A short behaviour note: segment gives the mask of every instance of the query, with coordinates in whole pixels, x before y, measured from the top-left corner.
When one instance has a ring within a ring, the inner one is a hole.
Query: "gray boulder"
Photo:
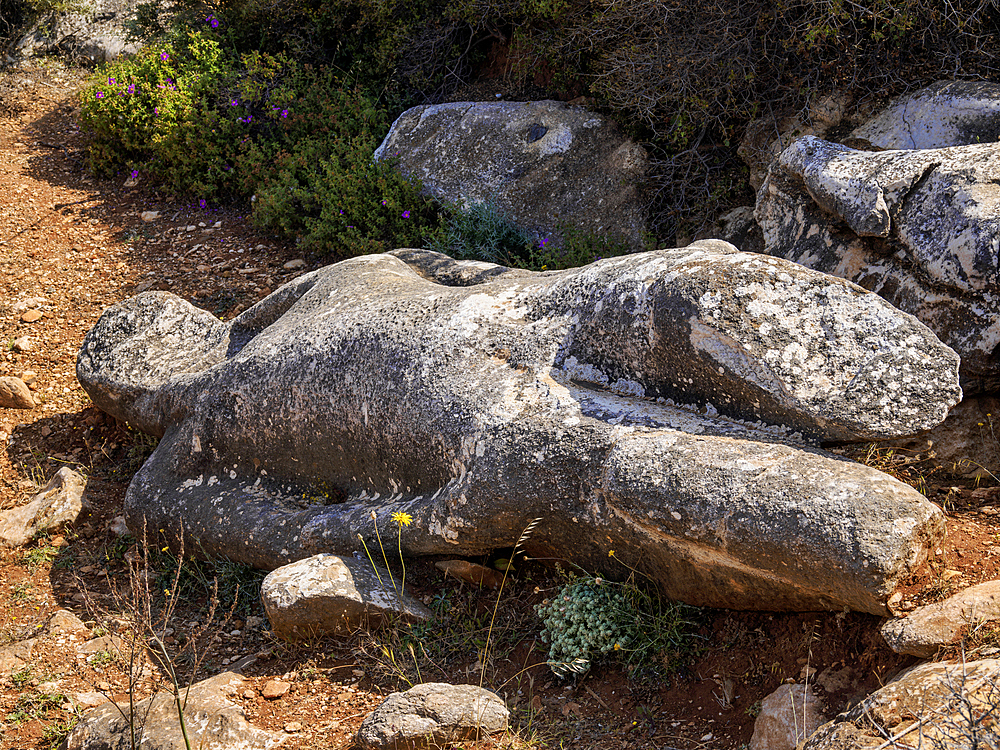
[[[645,225],[638,185],[645,175],[647,158],[643,149],[622,136],[611,121],[583,108],[552,101],[533,102],[467,102],[415,107],[401,114],[374,155],[376,159],[395,158],[402,173],[422,180],[424,192],[440,200],[467,204],[491,201],[517,224],[560,244],[565,226],[622,240],[634,249],[642,248]]]
[[[156,528],[194,548],[269,569],[325,551],[348,557],[398,529],[392,514],[405,514],[413,523],[398,528],[404,555],[474,554],[514,544],[526,525],[541,516],[528,548],[613,575],[624,572],[608,551],[649,574],[672,597],[700,605],[770,609],[850,608],[881,613],[899,578],[922,560],[943,531],[943,514],[916,491],[879,472],[796,442],[796,434],[838,439],[910,433],[941,420],[958,397],[956,356],[918,322],[858,287],[778,259],[739,253],[725,243],[708,241],[684,248],[612,258],[580,269],[539,274],[455,261],[421,250],[354,258],[299,277],[227,324],[165,292],[143,294],[109,309],[84,339],[77,374],[95,405],[163,439],[127,490],[126,519],[132,529]]]
[[[894,747],[925,748],[929,750],[969,750],[1000,747],[1000,685],[1000,661],[990,659],[967,663],[944,662],[921,664],[906,672],[817,730],[805,743],[803,750],[883,750]]]
[[[1000,218],[1000,143],[931,150],[862,152],[807,136],[795,142],[781,154],[758,195],[756,218],[763,232],[766,252],[854,281],[917,317],[962,357],[962,387],[968,394],[1000,389],[1000,295],[998,289]]]
[[[898,653],[926,658],[933,656],[940,648],[957,643],[962,637],[986,623],[1000,619],[1000,581],[990,581],[966,589],[942,601],[920,607],[903,618],[888,621],[881,627],[881,633],[892,650]]]
[[[276,636],[289,640],[323,636],[349,634],[363,627],[376,628],[388,620],[428,621],[434,614],[421,603],[398,588],[403,582],[390,576],[389,571],[374,565],[367,559],[343,558],[328,554],[319,554],[275,569],[265,577],[261,589],[261,596],[272,630]]]
[[[12,547],[22,546],[30,542],[38,533],[48,530],[56,530],[78,518],[83,506],[83,497],[87,481],[83,476],[66,467],[60,468],[46,486],[26,504],[0,513],[0,545]]]
[[[128,702],[116,704],[108,702],[84,712],[61,746],[63,750],[127,750],[133,747],[141,747],[145,750],[185,750],[189,747],[205,750],[269,750],[283,743],[286,736],[255,728],[247,722],[243,708],[230,699],[245,682],[242,677],[232,672],[225,672],[192,685],[186,695],[183,714],[190,744],[186,744],[180,725],[174,696],[166,691],[136,703],[131,712]],[[131,739],[134,730],[136,734],[134,746]]]
[[[359,746],[368,750],[417,750],[440,747],[444,743],[483,738],[507,728],[509,713],[502,699],[492,692],[473,685],[452,685],[444,683],[423,683],[401,693],[393,693],[363,721],[357,736]]]
[[[936,149],[955,146],[997,142],[1000,138],[1000,84],[986,81],[939,81],[921,90],[899,97],[880,113],[851,132],[848,138],[866,142],[876,149]]]
[[[72,0],[64,10],[56,10],[43,14],[27,32],[22,35],[15,46],[15,56],[24,58],[58,54],[67,55],[72,62],[91,65],[112,61],[123,55],[135,54],[140,48],[139,44],[126,42],[125,23],[141,0]]]

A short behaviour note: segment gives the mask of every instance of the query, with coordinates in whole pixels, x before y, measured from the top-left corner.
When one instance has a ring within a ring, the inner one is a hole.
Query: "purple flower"
[[[134,94],[135,90],[135,86],[134,84],[130,84],[127,89],[127,93],[130,94]]]
[[[383,207],[387,206],[387,201],[388,200],[384,199],[380,202]]]
[[[154,115],[158,115],[159,113],[158,107],[154,107]]]
[[[160,57],[161,61],[168,61],[170,56],[168,52],[164,51],[160,53]]]
[[[202,210],[207,208],[207,201],[204,199],[200,199],[199,202],[199,206]]]
[[[104,98],[104,92],[102,91],[97,91],[95,95],[95,99],[100,99]]]
[[[109,77],[108,80],[108,86],[112,86],[116,85],[116,81],[114,77]]]
[[[283,111],[282,109],[281,116],[283,118],[287,118],[289,111],[290,110],[285,109]]]
[[[238,99],[234,98],[230,100],[230,106],[234,107],[239,105]]]
[[[133,180],[137,179],[139,175],[139,171],[134,169],[131,173],[131,179]]]
[[[402,214],[402,218],[407,219],[410,217],[410,212],[409,210],[405,210]]]
[[[206,18],[206,22],[210,24],[213,29],[218,28],[219,24],[219,20],[214,16],[210,16]]]
[[[549,238],[543,238],[539,241],[538,245],[539,249],[540,249],[544,250],[545,246],[549,242]]]

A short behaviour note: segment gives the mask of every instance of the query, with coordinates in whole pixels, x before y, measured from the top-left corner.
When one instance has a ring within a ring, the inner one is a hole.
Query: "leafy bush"
[[[343,257],[419,245],[425,233],[437,226],[436,210],[430,200],[419,195],[419,186],[409,183],[390,162],[374,162],[372,155],[389,125],[385,112],[358,90],[344,90],[332,70],[298,70],[290,74],[267,95],[271,106],[268,125],[262,137],[248,144],[242,161],[244,190],[256,192],[254,218],[259,225],[299,237],[302,247],[322,252],[332,251]]]
[[[81,123],[90,136],[88,159],[93,172],[108,175],[123,169],[141,171],[178,192],[208,198],[231,191],[234,186],[234,166],[242,140],[251,132],[253,102],[240,102],[239,95],[260,78],[272,75],[277,62],[248,55],[240,59],[225,51],[220,39],[207,21],[205,30],[180,31],[161,44],[147,47],[136,57],[110,64],[83,93]]]
[[[512,267],[523,267],[529,263],[532,244],[534,240],[530,232],[517,226],[493,202],[486,201],[463,208],[459,205],[449,206],[446,212],[445,224],[440,231],[428,238],[428,248],[458,259],[480,260]]]

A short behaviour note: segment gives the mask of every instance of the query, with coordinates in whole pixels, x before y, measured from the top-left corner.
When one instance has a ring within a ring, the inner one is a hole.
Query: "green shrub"
[[[386,114],[360,91],[341,89],[335,71],[298,69],[267,94],[270,109],[266,127],[260,138],[247,144],[241,163],[244,191],[255,191],[254,220],[261,226],[300,238],[301,247],[320,252],[335,252],[340,258],[420,244],[423,236],[437,225],[437,212],[430,200],[419,195],[419,186],[408,182],[389,161],[375,162],[371,157],[389,126]]]
[[[525,267],[529,265],[534,239],[531,233],[517,226],[493,202],[485,201],[463,208],[458,204],[447,207],[444,225],[441,230],[428,238],[427,246],[431,249],[461,260],[479,260],[512,267]]]
[[[220,39],[210,26],[204,30],[189,30],[176,33],[163,43],[147,47],[138,56],[108,65],[83,93],[81,123],[90,136],[88,159],[91,170],[107,176],[124,169],[140,171],[175,191],[207,199],[229,192],[235,187],[234,166],[241,142],[252,132],[255,101],[240,101],[241,93],[259,78],[272,75],[277,63],[250,55],[237,58],[224,50]]]

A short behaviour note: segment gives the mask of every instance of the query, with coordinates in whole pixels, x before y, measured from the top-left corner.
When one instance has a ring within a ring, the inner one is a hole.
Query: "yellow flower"
[[[609,550],[609,557],[613,557],[615,556],[615,552],[612,548],[612,550]]]
[[[409,526],[412,522],[413,519],[411,515],[407,513],[397,511],[392,514],[391,520],[401,526]]]

